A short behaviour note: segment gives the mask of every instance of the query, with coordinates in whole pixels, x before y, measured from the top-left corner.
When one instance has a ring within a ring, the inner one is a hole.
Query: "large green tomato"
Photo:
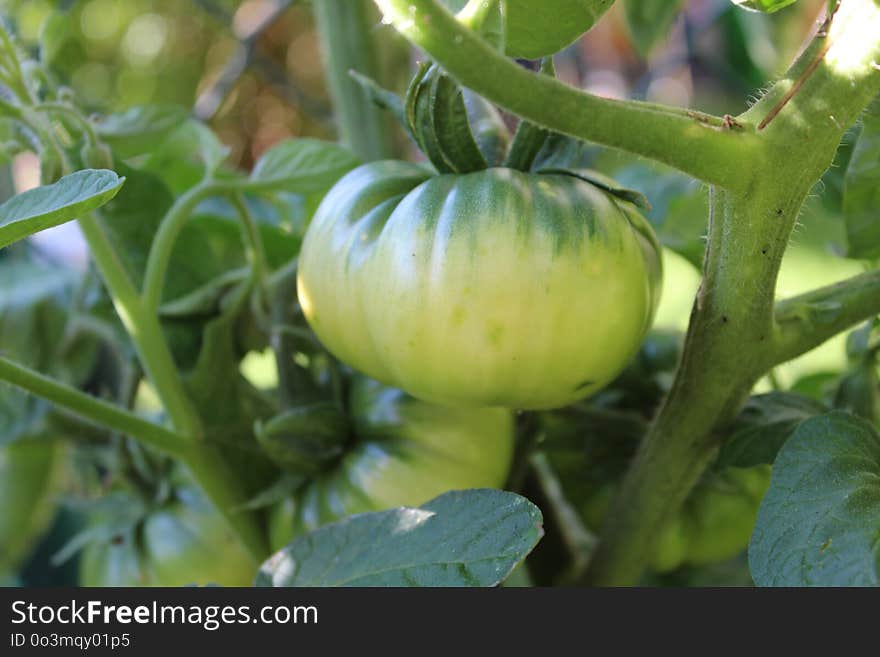
[[[510,412],[496,408],[474,409],[440,407],[420,401],[366,378],[358,377],[353,380],[349,396],[349,406],[352,429],[351,443],[342,459],[303,487],[297,494],[274,508],[270,522],[270,540],[274,550],[279,549],[301,534],[352,514],[403,506],[417,506],[449,490],[504,486],[511,462],[514,443],[514,422]]]
[[[191,585],[251,586],[258,567],[231,531],[226,522],[198,491],[189,488],[178,490],[176,499],[151,511],[131,530],[121,532],[108,541],[91,543],[81,554],[80,581],[83,586],[114,587],[175,587]]]
[[[524,409],[544,409],[562,406],[591,394],[612,380],[633,356],[652,321],[658,300],[661,280],[660,247],[649,224],[634,206],[577,177],[561,174],[528,174],[501,167],[460,175],[433,175],[420,166],[398,160],[365,164],[342,178],[323,200],[307,232],[300,257],[298,292],[305,316],[316,334],[333,354],[364,374],[425,400],[448,405],[497,406]]]
[[[754,526],[759,506],[770,481],[770,466],[762,465],[749,468],[730,468],[708,477],[694,489],[679,512],[666,525],[658,538],[650,563],[652,570],[659,573],[669,572],[684,565],[699,566],[732,558],[743,551],[748,545]],[[613,495],[614,485],[606,485],[580,508],[589,527],[596,529],[601,526]]]
[[[50,523],[56,509],[62,447],[53,441],[41,439],[26,439],[14,442],[0,448],[0,502],[3,506],[0,516],[0,578],[10,575],[18,568]]]

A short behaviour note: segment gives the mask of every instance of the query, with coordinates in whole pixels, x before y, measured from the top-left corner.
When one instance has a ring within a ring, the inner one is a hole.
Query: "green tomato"
[[[718,474],[696,489],[686,503],[683,513],[688,522],[687,531],[688,536],[687,551],[684,562],[691,565],[701,565],[730,559],[744,550],[749,543],[761,501],[769,485],[771,468],[768,464],[749,468],[729,468]]]
[[[92,543],[83,550],[80,565],[80,581],[83,586],[114,587],[141,587],[145,586],[174,587],[189,585],[251,586],[258,567],[217,511],[194,489],[182,489],[175,500],[148,512],[135,527],[117,534],[109,541]]]
[[[761,501],[769,485],[770,477],[770,465],[762,465],[744,469],[732,467],[708,478],[694,489],[679,512],[667,522],[657,539],[650,561],[650,569],[658,573],[666,573],[685,565],[699,566],[732,558],[744,550],[748,545]],[[580,506],[581,514],[587,526],[599,531],[610,506],[615,488],[614,484],[605,484],[584,499]]]
[[[3,508],[0,514],[0,577],[9,576],[18,568],[47,529],[56,511],[56,501],[60,480],[62,447],[53,441],[41,439],[23,439],[0,448],[0,498],[3,502]]]
[[[349,515],[401,506],[418,506],[449,490],[477,488],[497,488],[503,486],[511,463],[514,443],[514,424],[511,412],[496,408],[471,409],[438,407],[418,400],[366,378],[358,377],[353,380],[349,396],[349,407],[352,426],[352,444],[341,459],[298,491],[296,495],[275,507],[270,518],[270,542],[276,551],[297,536]]]
[[[299,299],[308,322],[326,347],[340,359],[363,373],[424,400],[447,405],[496,406],[524,409],[547,409],[565,405],[597,391],[614,378],[636,352],[654,317],[661,284],[660,248],[652,229],[635,207],[578,178],[562,174],[530,174],[499,167],[462,175],[432,175],[420,166],[395,160],[365,164],[342,178],[323,200],[306,234],[301,253],[298,283]]]

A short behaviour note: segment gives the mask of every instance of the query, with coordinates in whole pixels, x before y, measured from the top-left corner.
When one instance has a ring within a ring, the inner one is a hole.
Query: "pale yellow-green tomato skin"
[[[635,353],[653,319],[661,282],[659,247],[649,225],[633,207],[589,183],[568,175],[535,175],[498,167],[470,174],[430,176],[417,165],[391,161],[364,165],[343,178],[323,201],[307,233],[301,255],[298,285],[299,299],[311,327],[332,353],[355,369],[424,400],[447,405],[501,406],[522,409],[544,409],[562,406],[594,393],[614,378]]]
[[[502,408],[447,408],[423,402],[368,379],[357,377],[351,386],[349,408],[352,425],[352,441],[343,458],[304,486],[294,496],[273,508],[270,519],[270,542],[275,551],[304,533],[353,514],[405,506],[416,507],[450,490],[504,487],[513,457],[515,431],[513,414]]]

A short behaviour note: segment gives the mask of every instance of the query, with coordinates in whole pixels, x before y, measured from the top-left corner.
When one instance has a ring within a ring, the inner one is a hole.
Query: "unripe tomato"
[[[322,202],[306,234],[301,253],[298,285],[299,299],[310,326],[333,354],[359,371],[425,400],[441,404],[540,409],[559,407],[595,392],[614,378],[635,353],[653,319],[661,284],[660,248],[652,229],[634,206],[577,177],[560,174],[530,174],[499,167],[462,175],[432,175],[419,165],[388,160],[361,166],[342,178]]]
[[[89,544],[81,554],[80,581],[83,586],[116,587],[154,586],[175,587],[191,585],[251,586],[258,567],[219,513],[194,489],[181,489],[175,500],[149,511],[135,527],[117,534],[111,540]]]
[[[301,534],[352,514],[403,506],[417,506],[449,490],[503,486],[511,463],[514,443],[514,425],[511,413],[503,409],[445,408],[422,402],[369,379],[355,377],[349,395],[349,408],[352,427],[351,443],[343,457],[307,484],[295,496],[274,507],[270,520],[270,541],[273,549],[279,549]]]
[[[55,497],[58,492],[61,447],[55,442],[42,439],[23,439],[0,448],[0,501],[4,502],[0,516],[0,577],[8,576],[17,569],[49,525],[56,509]]]

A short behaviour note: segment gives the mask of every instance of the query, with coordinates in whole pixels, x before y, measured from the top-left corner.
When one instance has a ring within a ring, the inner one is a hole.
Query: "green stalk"
[[[392,155],[391,133],[386,118],[351,77],[349,71],[354,70],[372,79],[378,79],[378,63],[372,32],[377,22],[373,20],[369,0],[315,0],[313,7],[324,60],[325,72],[337,119],[340,141],[366,161],[388,158]]]
[[[145,310],[149,313],[156,314],[161,303],[168,268],[177,239],[190,216],[200,202],[224,190],[223,184],[212,180],[205,180],[178,197],[163,219],[151,247],[146,267],[142,297]]]
[[[176,458],[185,458],[188,452],[188,445],[184,437],[161,426],[148,421],[122,408],[83,392],[0,356],[0,379],[44,399],[93,423],[132,437],[142,443],[151,446]]]
[[[80,217],[79,224],[103,279],[109,291],[118,315],[132,339],[144,368],[173,424],[180,433],[191,439],[200,437],[202,433],[201,420],[190,402],[181,382],[176,365],[165,341],[157,314],[145,309],[136,290],[130,280],[109,239],[95,216]]]

